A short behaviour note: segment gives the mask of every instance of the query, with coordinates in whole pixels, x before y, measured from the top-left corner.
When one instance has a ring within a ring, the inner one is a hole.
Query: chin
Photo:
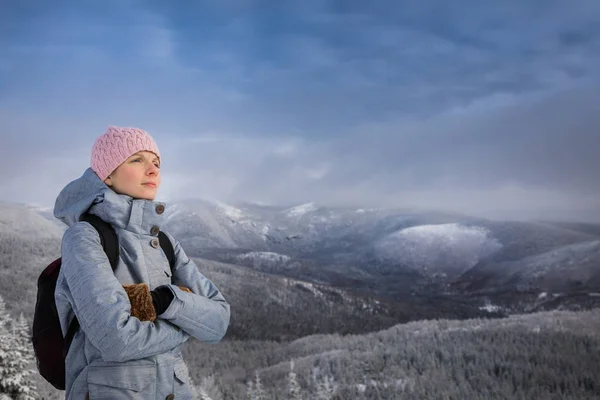
[[[154,201],[158,188],[145,188],[141,190],[116,190],[113,188],[110,189],[119,194],[123,194],[131,197],[138,200],[147,200]]]
[[[156,195],[156,190],[155,188],[152,192],[148,190],[143,190],[138,192],[134,194],[130,194],[130,196],[136,199],[141,200],[149,200],[153,201],[155,199]]]
[[[150,200],[153,201],[156,197],[157,188],[154,188],[150,191],[146,191],[145,193],[141,193],[140,196],[140,198],[142,198],[146,200]]]

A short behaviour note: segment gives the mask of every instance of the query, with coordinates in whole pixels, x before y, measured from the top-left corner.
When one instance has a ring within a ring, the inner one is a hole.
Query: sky
[[[339,1],[317,0],[291,1],[215,0],[170,2],[154,0],[52,1],[0,2],[0,201],[52,207],[59,191],[88,167],[92,142],[110,125],[139,127],[151,133],[161,149],[163,183],[156,200],[169,201],[196,198],[232,203],[243,202],[293,206],[311,201],[324,206],[387,207],[448,211],[497,219],[542,219],[600,222],[600,3],[596,0],[507,0]]]

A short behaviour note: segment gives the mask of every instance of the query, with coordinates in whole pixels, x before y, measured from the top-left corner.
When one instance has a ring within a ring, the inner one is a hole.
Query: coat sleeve
[[[230,319],[230,306],[216,286],[199,271],[195,263],[187,256],[179,243],[168,234],[167,235],[173,244],[176,260],[173,271],[172,282],[169,286],[174,294],[173,300],[165,312],[158,316],[158,319],[165,319],[178,326],[193,337],[203,342],[210,343],[218,343],[226,333]],[[188,288],[194,293],[189,293],[178,288],[180,285]]]
[[[142,321],[130,315],[131,306],[127,294],[114,274],[109,261],[102,247],[99,235],[93,227],[87,223],[83,222],[72,225],[64,234],[61,247],[62,263],[58,284],[66,288],[59,293],[67,298],[80,325],[89,340],[100,352],[105,361],[122,362],[154,356],[171,350],[187,340],[189,335],[166,321]]]

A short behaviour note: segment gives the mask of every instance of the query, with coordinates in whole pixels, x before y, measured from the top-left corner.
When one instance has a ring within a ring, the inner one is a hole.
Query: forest
[[[357,399],[533,399],[597,399],[600,395],[600,334],[600,309],[586,311],[553,311],[498,319],[434,320],[400,324],[382,331],[359,335],[314,335],[288,342],[245,340],[226,340],[214,346],[191,341],[184,347],[184,355],[200,400],[267,399],[279,400],[316,399],[328,400]],[[35,368],[31,363],[24,369],[15,368],[15,356],[27,354],[25,342],[15,336],[10,314],[0,309],[4,319],[0,352],[0,393],[7,394],[9,399],[60,399],[60,394],[43,381],[35,372],[26,372]],[[5,382],[19,382],[26,392],[19,392]],[[25,393],[36,393],[35,397],[26,397]]]

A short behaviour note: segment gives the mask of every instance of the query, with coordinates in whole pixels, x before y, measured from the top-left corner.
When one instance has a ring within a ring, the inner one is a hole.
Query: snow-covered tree
[[[207,393],[202,386],[196,386],[195,390],[197,395],[197,398],[201,400],[212,400],[212,399]]]
[[[292,359],[290,362],[290,371],[288,375],[288,400],[301,400],[302,396],[301,389],[297,379],[296,373],[294,371],[294,362]]]
[[[254,386],[253,381],[249,380],[246,384],[246,393],[245,400],[254,400]]]
[[[214,375],[210,375],[210,376],[203,378],[197,388],[198,395],[201,400],[223,400],[223,394],[216,379]]]
[[[31,379],[32,371],[28,368],[33,361],[33,352],[29,340],[29,330],[27,322],[22,314],[17,321],[13,321],[6,309],[4,301],[0,295],[0,395],[6,396],[10,399],[21,400],[35,400],[36,396],[36,391]]]
[[[317,380],[317,400],[332,400],[335,393],[337,389],[337,385],[334,381],[333,377],[325,375]]]
[[[10,314],[6,308],[6,305],[3,297],[0,294],[0,333],[3,333],[4,330],[8,330],[9,327],[12,322],[12,318],[11,318]]]
[[[30,340],[29,324],[23,314],[21,313],[16,321],[13,321],[12,330],[12,334],[16,336],[16,339],[19,345],[23,347],[30,359],[33,361],[33,357],[34,355]]]
[[[267,400],[267,397],[262,386],[262,384],[257,370],[255,373],[255,378],[253,386],[254,386],[251,397],[252,400]]]

